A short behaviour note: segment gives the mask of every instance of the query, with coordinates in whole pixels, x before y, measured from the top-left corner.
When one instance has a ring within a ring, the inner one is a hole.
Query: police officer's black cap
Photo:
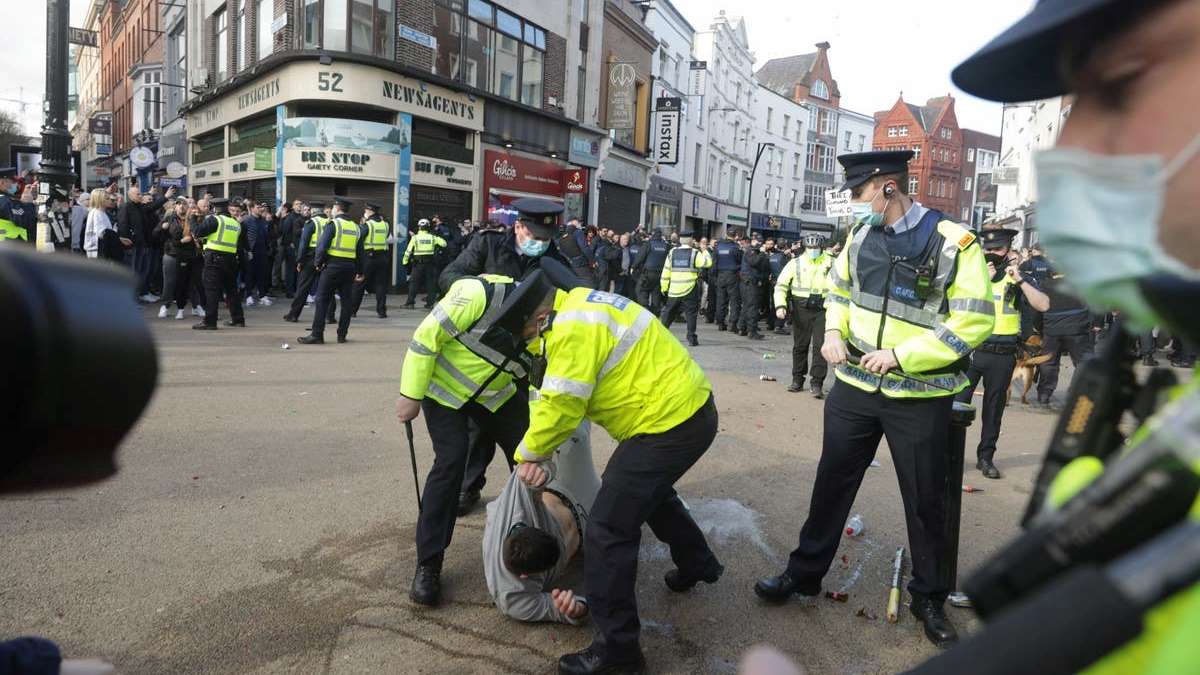
[[[209,200],[210,206],[215,207],[227,207],[229,204],[229,199],[222,197],[214,197]]]
[[[1093,43],[1094,35],[1083,36],[1079,29],[1094,26],[1131,26],[1134,14],[1164,3],[1144,0],[1040,0],[1030,12],[954,69],[951,77],[956,86],[975,96],[999,102],[1022,102],[1049,98],[1068,93],[1071,88],[1065,77],[1063,49],[1081,38]]]
[[[914,156],[913,151],[873,151],[840,155],[837,159],[844,169],[846,178],[840,190],[851,190],[865,183],[876,175],[896,174],[907,170],[908,163]]]
[[[986,250],[993,250],[1005,248],[1010,246],[1012,241],[1019,233],[1017,230],[1006,228],[995,228],[993,229],[985,229],[980,232],[980,239],[982,247]]]
[[[510,289],[504,300],[495,323],[498,326],[518,335],[522,332],[525,325],[529,318],[536,310],[552,287],[541,270],[534,270],[518,283],[515,288]]]
[[[334,202],[343,209],[350,209],[353,205],[352,201],[342,197],[334,197]]]
[[[377,213],[381,210],[379,205],[374,202],[365,202],[364,205],[365,209],[373,211]]]
[[[17,169],[14,167],[0,167],[0,179],[8,178],[9,179],[15,178],[17,175]]]
[[[307,203],[310,208],[325,208],[326,202],[318,200],[314,200]]]
[[[558,219],[564,208],[562,204],[546,199],[528,197],[514,200],[510,205],[519,212],[518,220],[527,226],[536,238],[545,239],[554,237],[558,232]]]
[[[549,284],[561,290],[568,291],[578,288],[587,286],[586,282],[578,277],[570,268],[555,259],[543,256],[539,260],[539,266]]]

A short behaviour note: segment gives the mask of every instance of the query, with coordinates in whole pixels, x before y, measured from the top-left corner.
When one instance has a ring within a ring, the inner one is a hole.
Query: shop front
[[[591,182],[587,180],[589,175],[594,176],[596,170],[600,167],[601,153],[604,137],[601,133],[582,128],[571,128],[570,133],[570,147],[568,159],[571,164],[586,169],[583,174],[584,179],[582,189],[578,190],[569,190],[566,195],[566,210],[567,218],[578,218],[582,222],[587,222],[593,192]]]
[[[751,232],[760,234],[764,239],[774,239],[778,241],[798,241],[801,236],[801,220],[794,218],[768,215],[763,213],[751,213]]]
[[[649,166],[644,159],[639,159],[625,151],[614,147],[601,163],[597,215],[597,225],[621,233],[633,231],[639,224],[644,224],[643,200],[648,180],[648,172]]]
[[[517,153],[510,150],[484,149],[484,159],[483,190],[486,197],[485,218],[510,226],[516,220],[517,212],[511,205],[514,200],[524,197],[536,197],[548,199],[565,205],[570,199],[578,199],[587,192],[589,170],[578,167],[573,167]],[[565,212],[564,219],[573,217]]]
[[[661,230],[664,235],[680,230],[682,223],[681,211],[683,188],[682,183],[656,176],[651,176],[649,189],[646,196],[647,204],[647,212],[646,221],[648,228],[652,231],[656,229]]]
[[[723,204],[705,196],[683,190],[683,209],[684,221],[680,234],[689,234],[697,238],[719,239],[724,236],[725,228],[722,219]]]

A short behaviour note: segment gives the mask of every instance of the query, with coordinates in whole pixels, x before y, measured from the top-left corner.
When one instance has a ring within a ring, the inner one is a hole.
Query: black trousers
[[[741,293],[739,283],[738,273],[732,269],[717,272],[717,292],[716,299],[717,305],[715,319],[718,326],[730,326],[736,329],[738,325],[739,316],[741,305]]]
[[[301,260],[301,269],[289,312],[289,316],[293,318],[299,318],[306,304],[308,294],[316,295],[316,286],[320,276],[314,265],[314,260],[311,256]],[[325,319],[331,323],[335,320],[336,303],[330,301]]]
[[[1003,414],[1007,403],[1008,393],[1016,361],[1015,353],[1009,354],[1001,354],[976,349],[972,354],[967,374],[971,385],[956,396],[957,401],[970,404],[977,384],[982,380],[984,387],[981,436],[977,451],[977,458],[991,461],[996,451],[996,446],[1000,433]]]
[[[759,311],[764,318],[767,329],[772,331],[776,329],[777,325],[782,326],[782,321],[777,322],[773,306],[772,298],[775,281],[774,276],[761,286],[759,296],[760,302]]]
[[[798,580],[819,580],[827,573],[843,535],[843,528],[864,476],[877,451],[880,439],[886,437],[895,466],[905,513],[913,569],[908,591],[943,603],[949,591],[939,573],[939,563],[944,552],[945,489],[949,435],[948,427],[954,398],[950,396],[916,399],[889,399],[881,394],[865,392],[838,380],[825,403],[823,446],[812,493],[808,516],[801,529],[797,548],[790,555],[788,570]]]
[[[717,305],[717,288],[716,275],[710,271],[708,275],[705,279],[705,307],[704,312],[706,323],[713,323],[715,320]]]
[[[639,277],[638,297],[636,302],[656,314],[660,313],[663,304],[663,295],[661,291],[661,268],[657,273],[647,270],[642,271]]]
[[[456,411],[427,398],[422,401],[422,408],[433,447],[435,458],[425,482],[416,534],[417,560],[420,565],[441,566],[445,549],[450,545],[457,511],[457,501],[468,459],[469,445],[467,422],[472,420],[511,457],[528,427],[528,397],[520,391],[494,413],[472,401]]]
[[[406,305],[413,305],[418,292],[424,292],[426,296],[425,303],[425,308],[431,308],[437,300],[438,292],[437,287],[438,267],[432,258],[428,261],[413,260],[411,274],[409,278],[409,287]]]
[[[330,260],[321,273],[316,294],[314,316],[311,329],[312,336],[323,337],[327,317],[332,318],[334,313],[332,307],[334,302],[333,295],[336,290],[342,300],[337,332],[338,335],[343,337],[347,335],[352,316],[354,281],[356,271],[354,262],[343,260]]]
[[[364,268],[364,281],[355,283],[352,315],[357,313],[367,289],[370,288],[375,297],[377,314],[386,314],[386,299],[391,271],[391,258],[387,250],[381,252],[367,253]]]
[[[584,541],[584,586],[596,632],[594,645],[607,654],[617,656],[638,650],[640,626],[635,592],[639,547],[643,524],[648,524],[656,537],[669,546],[674,563],[685,575],[704,576],[719,564],[703,534],[672,487],[709,448],[717,432],[718,416],[712,396],[691,418],[663,433],[633,436],[618,445],[603,474],[601,486],[594,503]]]
[[[673,322],[682,310],[686,322],[688,338],[696,338],[697,320],[699,311],[700,291],[699,282],[689,293],[683,296],[667,298],[660,316],[660,321],[669,329]]]
[[[218,313],[222,295],[227,299],[231,318],[235,322],[243,322],[244,318],[241,295],[237,285],[238,255],[213,251],[205,251],[202,278],[205,293],[205,312],[204,323],[210,326],[216,326],[218,319]]]
[[[472,420],[468,420],[467,426],[469,447],[469,455],[462,485],[462,492],[474,490],[481,491],[486,484],[486,473],[496,454],[496,443],[479,425]],[[516,464],[511,453],[506,453],[505,458],[510,470],[514,469]]]
[[[742,280],[741,285],[741,311],[737,325],[741,329],[746,331],[750,334],[757,334],[762,289],[757,280]]]
[[[1050,360],[1039,366],[1038,397],[1039,401],[1045,402],[1050,400],[1057,387],[1059,376],[1061,355],[1064,350],[1069,354],[1075,369],[1072,381],[1078,373],[1078,369],[1084,360],[1092,355],[1094,348],[1092,336],[1088,334],[1066,336],[1044,335],[1043,351],[1053,355]]]
[[[809,372],[809,356],[811,351],[812,367],[812,384],[823,385],[828,371],[827,363],[821,352],[824,338],[826,313],[823,308],[815,310],[804,308],[806,299],[792,297],[789,301],[791,305],[793,346],[792,359],[792,371],[793,381],[802,383]]]

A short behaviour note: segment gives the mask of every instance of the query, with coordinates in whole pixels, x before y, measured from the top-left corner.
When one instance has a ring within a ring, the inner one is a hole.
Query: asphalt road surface
[[[460,520],[445,562],[443,607],[419,608],[406,598],[414,566],[416,503],[404,434],[393,413],[406,341],[425,312],[399,309],[393,296],[392,319],[376,319],[369,298],[345,345],[299,346],[305,324],[285,324],[283,305],[247,309],[248,328],[203,332],[189,330],[193,321],[158,320],[150,306],[143,310],[160,346],[161,374],[154,400],[121,449],[119,475],[103,484],[79,490],[0,498],[0,636],[41,635],[58,641],[68,656],[104,658],[126,673],[552,673],[558,656],[589,644],[590,627],[521,624],[502,617],[488,600],[480,561],[484,508]],[[791,337],[772,335],[757,344],[702,324],[695,356],[713,382],[722,425],[714,445],[677,486],[727,568],[719,583],[675,596],[661,582],[671,564],[666,549],[646,529],[637,581],[644,647],[652,673],[734,673],[740,656],[757,642],[775,645],[814,673],[893,673],[915,665],[935,653],[907,610],[895,626],[883,619],[895,548],[906,544],[902,505],[886,445],[866,477],[854,508],[867,522],[863,535],[844,541],[824,588],[848,592],[846,603],[820,598],[773,607],[761,605],[751,590],[756,578],[780,572],[806,512],[820,450],[822,404],[806,393],[789,394]],[[1054,418],[1027,411],[1016,399],[1007,414],[997,460],[1005,479],[988,482],[972,467],[978,424],[969,431],[965,482],[985,490],[963,496],[960,568],[964,576],[1013,534]],[[433,456],[422,418],[415,424],[418,464],[427,472]],[[598,428],[593,435],[594,459],[602,468],[615,444]],[[491,469],[484,499],[495,497],[508,472],[498,457]],[[960,631],[978,628],[967,610],[950,609]]]

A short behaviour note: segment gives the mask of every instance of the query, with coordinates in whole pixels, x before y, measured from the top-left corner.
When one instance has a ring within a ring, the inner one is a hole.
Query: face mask
[[[1167,274],[1195,281],[1200,274],[1164,251],[1159,243],[1158,230],[1167,184],[1200,150],[1200,133],[1168,164],[1158,155],[1103,156],[1076,149],[1052,149],[1039,153],[1035,159],[1039,192],[1038,227],[1041,241],[1076,292],[1095,309],[1117,309],[1136,330],[1145,330],[1160,322],[1141,291],[1138,280],[1154,275]]]
[[[18,186],[14,183],[9,185],[7,189],[7,193],[11,195],[15,195],[18,190]]]
[[[807,253],[808,253],[809,257],[813,259],[819,258],[822,252],[822,249],[808,249]]]
[[[875,212],[872,205],[879,192],[870,200],[866,202],[850,202],[851,214],[855,223],[864,224],[870,227],[878,227],[884,225],[884,214]]]
[[[519,248],[524,255],[531,257],[538,257],[544,254],[547,250],[550,242],[529,238],[519,244]]]

